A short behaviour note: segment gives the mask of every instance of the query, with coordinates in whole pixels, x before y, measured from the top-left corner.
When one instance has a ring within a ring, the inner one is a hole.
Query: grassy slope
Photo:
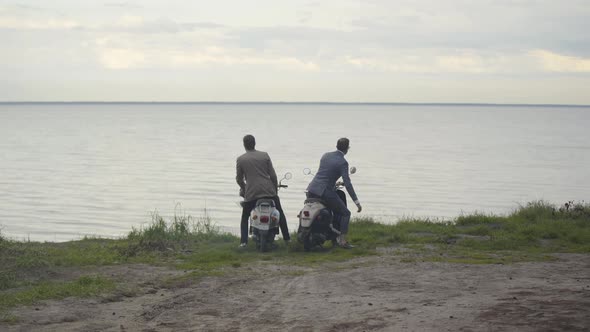
[[[590,205],[579,205],[558,209],[544,202],[532,202],[507,216],[475,214],[461,216],[450,222],[435,222],[420,219],[404,220],[392,225],[376,223],[369,219],[355,219],[350,228],[350,241],[358,246],[352,250],[339,249],[304,252],[300,244],[292,243],[287,247],[281,242],[279,249],[269,253],[259,253],[251,246],[243,251],[237,248],[238,238],[218,231],[209,218],[194,219],[189,216],[176,217],[168,222],[156,214],[148,227],[131,231],[127,238],[117,240],[95,239],[58,243],[16,242],[0,237],[0,313],[11,307],[35,303],[40,300],[72,296],[85,297],[111,291],[117,287],[113,281],[99,275],[84,275],[72,280],[51,280],[49,272],[59,269],[82,269],[88,266],[99,266],[132,263],[142,263],[171,266],[190,271],[184,278],[223,273],[223,267],[236,267],[259,261],[270,261],[274,263],[304,266],[329,261],[341,261],[360,256],[380,254],[379,248],[394,248],[389,252],[399,256],[402,262],[422,260],[485,264],[550,259],[549,253],[562,252],[590,253]]]

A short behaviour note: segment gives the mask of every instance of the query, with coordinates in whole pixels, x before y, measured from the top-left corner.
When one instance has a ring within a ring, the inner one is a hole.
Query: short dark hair
[[[347,152],[349,148],[349,139],[347,138],[340,138],[337,142],[337,146],[336,144],[337,149],[343,152]]]
[[[248,134],[243,137],[243,141],[244,147],[246,150],[252,150],[254,149],[256,144],[255,139],[253,135]]]

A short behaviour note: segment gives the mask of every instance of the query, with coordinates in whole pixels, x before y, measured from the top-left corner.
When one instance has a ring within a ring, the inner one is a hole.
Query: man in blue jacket
[[[349,139],[345,138],[340,138],[337,142],[337,150],[332,152],[325,153],[321,158],[319,168],[313,179],[307,188],[307,193],[308,197],[320,197],[332,211],[338,213],[342,216],[340,227],[341,234],[338,240],[340,246],[347,249],[354,247],[346,241],[351,213],[347,208],[343,201],[339,198],[335,190],[336,181],[341,177],[350,196],[358,208],[357,212],[361,212],[362,207],[357,197],[349,176],[349,165],[344,157],[350,148]]]

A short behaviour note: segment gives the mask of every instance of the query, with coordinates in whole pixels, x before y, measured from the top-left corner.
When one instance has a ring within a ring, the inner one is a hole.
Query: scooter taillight
[[[269,217],[267,216],[261,216],[260,218],[260,222],[264,223],[268,223],[269,221]]]

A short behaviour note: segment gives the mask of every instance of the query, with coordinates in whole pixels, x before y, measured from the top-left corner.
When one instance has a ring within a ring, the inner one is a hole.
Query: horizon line
[[[570,104],[548,103],[479,103],[457,102],[341,102],[319,101],[303,101],[299,102],[287,101],[0,101],[0,105],[29,104],[155,104],[153,105],[162,104],[231,104],[236,104],[285,105],[366,105],[385,106],[389,105],[394,106],[505,106],[528,107],[532,106],[541,107],[590,107],[590,104]]]

